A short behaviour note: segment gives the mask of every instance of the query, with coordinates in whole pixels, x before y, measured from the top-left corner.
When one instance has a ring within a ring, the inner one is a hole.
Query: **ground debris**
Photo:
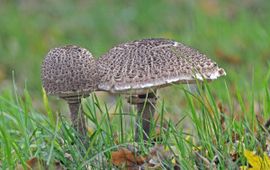
[[[149,153],[147,155],[143,156],[133,152],[133,151],[137,150],[133,148],[132,151],[126,148],[120,148],[116,151],[112,152],[112,159],[111,161],[113,165],[119,167],[117,168],[129,169],[127,170],[144,169],[151,169],[155,170],[167,168],[174,167],[174,169],[180,169],[180,167],[178,164],[177,158],[176,157],[172,150],[160,144],[156,144],[156,145],[149,149]]]
[[[27,170],[45,170],[50,169],[59,170],[63,170],[66,168],[63,168],[59,161],[55,161],[49,165],[47,165],[45,161],[36,157],[34,157],[30,159],[25,162],[25,166],[21,165],[23,164],[18,164],[15,169],[16,170],[24,170],[26,166]]]
[[[128,167],[141,165],[145,162],[146,158],[142,156],[138,155],[137,155],[131,151],[125,148],[120,148],[119,150],[115,151],[112,152],[111,157],[112,155],[112,160],[111,160],[113,165],[118,166],[126,166]]]

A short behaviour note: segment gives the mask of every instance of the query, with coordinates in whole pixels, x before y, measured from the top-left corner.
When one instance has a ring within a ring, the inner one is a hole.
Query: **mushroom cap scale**
[[[112,93],[131,93],[140,94],[144,93],[150,89],[155,89],[169,85],[173,83],[195,83],[196,80],[203,81],[203,79],[210,81],[218,78],[218,77],[226,75],[224,69],[218,67],[216,63],[199,52],[198,51],[178,42],[166,39],[143,39],[121,44],[111,49],[98,60],[98,69],[100,76],[100,82],[98,86],[100,90],[110,91]]]
[[[46,56],[43,62],[42,66],[42,70],[41,74],[43,87],[44,87],[45,91],[49,94],[55,95],[65,99],[74,98],[77,96],[84,96],[89,95],[89,93],[93,91],[97,88],[98,80],[98,74],[96,70],[96,64],[94,59],[89,51],[83,48],[73,45],[68,45],[62,47],[51,49]]]

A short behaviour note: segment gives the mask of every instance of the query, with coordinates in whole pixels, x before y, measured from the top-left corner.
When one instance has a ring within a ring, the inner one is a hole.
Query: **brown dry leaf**
[[[163,146],[164,145],[158,144],[149,149],[151,150],[150,151],[148,155],[144,157],[139,155],[134,154],[137,153],[137,148],[133,146],[128,146],[129,149],[124,148],[120,148],[118,151],[112,152],[112,164],[116,166],[121,169],[133,170],[142,169],[151,169],[155,170],[164,169],[164,167],[171,166],[169,167],[173,166],[175,170],[180,168],[179,163],[176,156],[174,151],[175,147],[172,146],[171,148]],[[166,162],[166,164],[163,163]],[[167,164],[170,163],[170,165]]]
[[[215,52],[216,56],[220,59],[228,63],[233,64],[239,64],[243,63],[242,59],[238,56],[234,55],[231,55],[227,54],[221,50],[220,49],[216,49]]]
[[[27,170],[28,169],[35,169],[39,170],[40,169],[44,169],[45,164],[44,163],[44,162],[35,157],[33,158],[32,158],[26,161]],[[16,168],[16,170],[24,170],[24,167],[20,164],[18,164]]]
[[[52,168],[56,170],[64,170],[64,169],[58,161],[55,161],[52,166],[47,166],[45,162],[45,161],[39,159],[35,157],[31,158],[30,160],[26,161],[26,164],[27,170],[42,170]],[[24,166],[20,164],[18,164],[15,169],[18,170],[24,170]]]
[[[116,166],[124,166],[132,168],[132,166],[136,166],[141,165],[146,161],[146,158],[142,156],[138,155],[136,155],[132,152],[129,150],[125,148],[120,148],[119,150],[112,152],[112,164]]]

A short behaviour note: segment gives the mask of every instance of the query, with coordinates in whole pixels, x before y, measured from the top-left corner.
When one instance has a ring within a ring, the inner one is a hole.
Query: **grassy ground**
[[[257,155],[269,154],[267,126],[263,126],[269,117],[270,111],[269,79],[270,75],[269,65],[270,51],[270,13],[268,1],[252,1],[226,2],[213,0],[173,1],[140,0],[135,2],[109,1],[46,1],[38,2],[30,0],[26,1],[0,1],[0,147],[0,169],[26,168],[27,164],[36,166],[35,162],[57,167],[59,163],[69,169],[84,169],[90,166],[94,169],[103,169],[116,167],[111,164],[120,147],[127,148],[136,147],[142,159],[154,159],[152,142],[146,144],[133,142],[133,121],[136,110],[128,105],[125,100],[118,96],[109,97],[104,93],[98,92],[94,95],[84,100],[83,109],[87,115],[89,126],[89,147],[85,148],[70,125],[67,112],[67,106],[60,100],[50,97],[48,101],[46,96],[42,94],[40,76],[40,63],[49,49],[56,46],[73,43],[88,48],[97,57],[116,44],[121,42],[148,37],[161,37],[175,39],[198,49],[219,63],[227,71],[227,76],[209,84],[198,93],[191,93],[187,86],[175,86],[161,90],[157,110],[158,119],[155,123],[164,125],[164,129],[153,129],[153,137],[158,132],[160,139],[158,143],[165,147],[164,153],[174,156],[162,158],[163,164],[158,167],[174,166],[176,161],[184,169],[192,169],[196,166],[205,169],[235,169],[249,163],[244,151],[256,151]],[[12,71],[14,71],[14,78],[12,81]]]

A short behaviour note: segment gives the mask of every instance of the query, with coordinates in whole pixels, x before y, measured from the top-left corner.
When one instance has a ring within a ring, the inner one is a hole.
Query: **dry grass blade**
[[[207,158],[206,158],[199,153],[200,152],[195,151],[194,154],[195,152],[197,168],[204,167],[205,169],[209,169],[210,170],[210,169],[215,170],[217,169],[216,165],[213,160],[212,164]]]

